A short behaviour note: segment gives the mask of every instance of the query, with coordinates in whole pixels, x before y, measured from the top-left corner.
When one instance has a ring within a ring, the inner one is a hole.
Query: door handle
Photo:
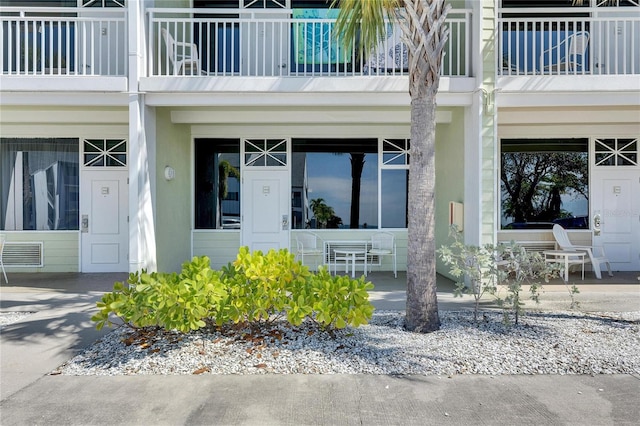
[[[594,234],[595,236],[599,236],[601,233],[601,215],[599,214],[595,214],[593,218],[593,224]]]
[[[288,230],[288,224],[289,226],[288,219],[288,215],[283,215],[282,218],[282,230]]]
[[[88,215],[82,215],[81,226],[81,232],[86,233],[88,232],[89,222],[89,220]]]

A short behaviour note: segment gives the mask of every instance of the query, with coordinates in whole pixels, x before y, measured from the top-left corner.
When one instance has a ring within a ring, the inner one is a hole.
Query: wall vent
[[[43,267],[43,242],[5,242],[5,245],[2,257],[5,267]]]

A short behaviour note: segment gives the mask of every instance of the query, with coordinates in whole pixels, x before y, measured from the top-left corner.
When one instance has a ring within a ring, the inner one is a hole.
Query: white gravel
[[[411,374],[434,375],[473,374],[499,375],[518,374],[640,374],[640,312],[589,314],[574,312],[530,313],[516,326],[505,326],[502,322],[502,313],[485,313],[482,322],[474,323],[471,312],[440,312],[441,330],[427,334],[410,333],[403,330],[404,313],[392,311],[376,311],[369,325],[336,331],[335,335],[319,330],[312,322],[293,328],[282,321],[252,333],[248,330],[213,330],[193,332],[188,334],[147,330],[135,332],[125,326],[115,330],[51,374],[80,375],[280,374]]]

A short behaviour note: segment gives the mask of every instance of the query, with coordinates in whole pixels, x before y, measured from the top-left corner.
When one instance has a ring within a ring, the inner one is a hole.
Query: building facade
[[[208,255],[217,268],[234,259],[240,245],[254,249],[295,248],[295,233],[311,229],[326,240],[365,240],[381,229],[396,235],[398,269],[405,269],[410,116],[406,51],[397,27],[389,23],[386,39],[366,58],[341,44],[333,32],[336,13],[322,0],[62,0],[38,1],[2,0],[2,74],[0,78],[0,230],[8,237],[4,260],[8,272],[133,271],[143,268],[173,271],[194,255]],[[540,249],[554,245],[550,227],[560,222],[577,242],[603,245],[616,270],[640,270],[640,9],[636,0],[596,1],[575,5],[571,0],[491,1],[453,1],[437,103],[436,146],[436,244],[448,242],[450,202],[462,204],[464,241],[471,244],[515,240]]]

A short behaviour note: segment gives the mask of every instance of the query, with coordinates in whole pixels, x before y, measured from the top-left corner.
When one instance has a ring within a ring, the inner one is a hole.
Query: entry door
[[[241,171],[242,181],[242,223],[241,227],[242,245],[248,246],[252,251],[260,250],[266,253],[270,249],[289,249],[290,181],[290,175],[288,157],[288,140],[243,140],[243,167]]]
[[[106,170],[86,170],[82,172],[81,179],[80,213],[82,272],[128,272],[128,225],[127,221],[128,209],[127,170]]]
[[[638,164],[638,141],[615,139],[606,140],[596,140],[595,164],[592,170],[591,191],[592,198],[591,207],[591,221],[594,234],[594,245],[602,246],[614,270],[625,271],[640,271],[640,168]]]

